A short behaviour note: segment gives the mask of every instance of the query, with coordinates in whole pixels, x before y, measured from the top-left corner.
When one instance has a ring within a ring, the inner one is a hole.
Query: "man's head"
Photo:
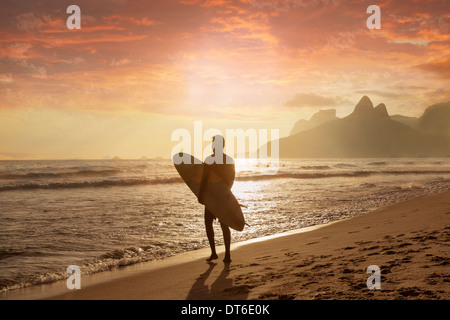
[[[214,135],[212,139],[212,147],[213,153],[219,152],[223,153],[223,150],[225,146],[225,140],[223,136],[221,135]]]

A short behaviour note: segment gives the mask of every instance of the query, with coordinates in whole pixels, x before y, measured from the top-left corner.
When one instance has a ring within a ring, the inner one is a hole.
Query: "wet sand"
[[[208,249],[197,250],[161,261],[150,262],[137,267],[82,278],[82,289],[73,291],[62,289],[50,299],[150,299],[154,300],[215,299],[438,299],[450,299],[450,270],[449,266],[450,224],[450,191],[443,193],[415,199],[400,203],[369,213],[323,226],[272,238],[267,238],[234,245],[232,249],[232,261],[229,265],[222,262],[223,248],[219,247],[219,260],[209,264],[205,260],[209,253]],[[381,270],[380,283],[381,289],[367,289],[367,279],[372,275],[365,272],[370,265],[377,265]],[[49,291],[45,291],[47,296],[37,294],[32,298],[48,298]]]

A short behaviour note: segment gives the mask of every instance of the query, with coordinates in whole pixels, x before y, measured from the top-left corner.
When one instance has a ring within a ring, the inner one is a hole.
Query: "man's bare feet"
[[[223,260],[224,263],[231,263],[232,259],[231,261],[230,255],[225,255],[224,259]]]
[[[213,260],[218,259],[218,258],[217,254],[211,254],[211,256],[205,260],[208,261],[208,262]]]

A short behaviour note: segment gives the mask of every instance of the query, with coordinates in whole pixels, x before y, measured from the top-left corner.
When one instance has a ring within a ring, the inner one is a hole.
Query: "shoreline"
[[[205,260],[210,254],[210,248],[203,248],[181,253],[165,258],[142,262],[114,269],[82,276],[81,289],[124,278],[135,276],[140,274],[178,265],[193,261],[206,262]],[[66,294],[70,292],[66,285],[66,279],[48,283],[38,284],[5,292],[0,295],[0,300],[23,300],[46,299]],[[312,231],[339,221],[333,221],[328,223],[293,230],[277,234],[255,238],[231,244],[231,250],[254,243],[257,243],[291,235]],[[224,251],[224,244],[216,247],[219,258],[216,262],[221,260],[220,256]]]
[[[209,248],[187,252],[161,260],[139,263],[135,265],[91,275],[81,276],[81,290],[68,291],[65,280],[50,284],[39,285],[13,291],[2,295],[1,299],[139,299],[162,300],[231,299],[235,300],[260,299],[441,299],[450,299],[450,281],[448,248],[450,236],[450,191],[408,200],[368,213],[318,226],[295,230],[282,234],[249,240],[232,245],[232,264],[223,264],[223,246],[218,247],[219,259],[212,263],[206,263],[205,259],[209,254]],[[381,290],[369,290],[365,282],[369,276],[365,271],[369,265],[378,265],[381,271]]]

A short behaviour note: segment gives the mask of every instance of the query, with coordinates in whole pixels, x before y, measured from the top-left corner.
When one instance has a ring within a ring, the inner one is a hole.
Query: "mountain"
[[[281,158],[311,157],[416,157],[439,156],[450,156],[450,140],[444,136],[430,133],[441,132],[447,132],[450,127],[450,122],[440,121],[443,115],[447,115],[448,108],[443,108],[441,104],[428,108],[424,115],[419,120],[420,127],[424,130],[417,130],[407,125],[391,119],[384,103],[374,107],[370,99],[365,95],[358,103],[351,114],[344,118],[326,122],[311,129],[294,134],[279,140],[279,150]]]
[[[390,118],[386,107],[384,103],[382,103],[378,105],[373,109],[373,116],[380,118]]]
[[[431,135],[438,136],[443,136],[450,139],[450,101],[443,103],[435,104],[427,108],[422,116],[418,119],[418,128],[423,132]]]
[[[315,114],[308,120],[301,119],[295,123],[293,128],[290,133],[290,135],[293,135],[300,132],[311,129],[317,126],[330,121],[334,120],[339,119],[336,115],[336,111],[335,109],[331,109],[329,110],[321,110]]]
[[[366,119],[375,118],[389,118],[389,114],[388,114],[386,106],[382,103],[374,107],[372,102],[367,96],[363,96],[362,98],[355,107],[354,111],[346,118],[362,118]]]
[[[350,117],[367,117],[371,115],[372,115],[374,107],[372,102],[367,96],[363,96],[356,106],[355,107],[354,111],[350,115]]]
[[[392,114],[391,119],[401,123],[409,126],[415,129],[418,129],[418,126],[419,118],[414,117],[410,117],[401,115],[393,115]]]

